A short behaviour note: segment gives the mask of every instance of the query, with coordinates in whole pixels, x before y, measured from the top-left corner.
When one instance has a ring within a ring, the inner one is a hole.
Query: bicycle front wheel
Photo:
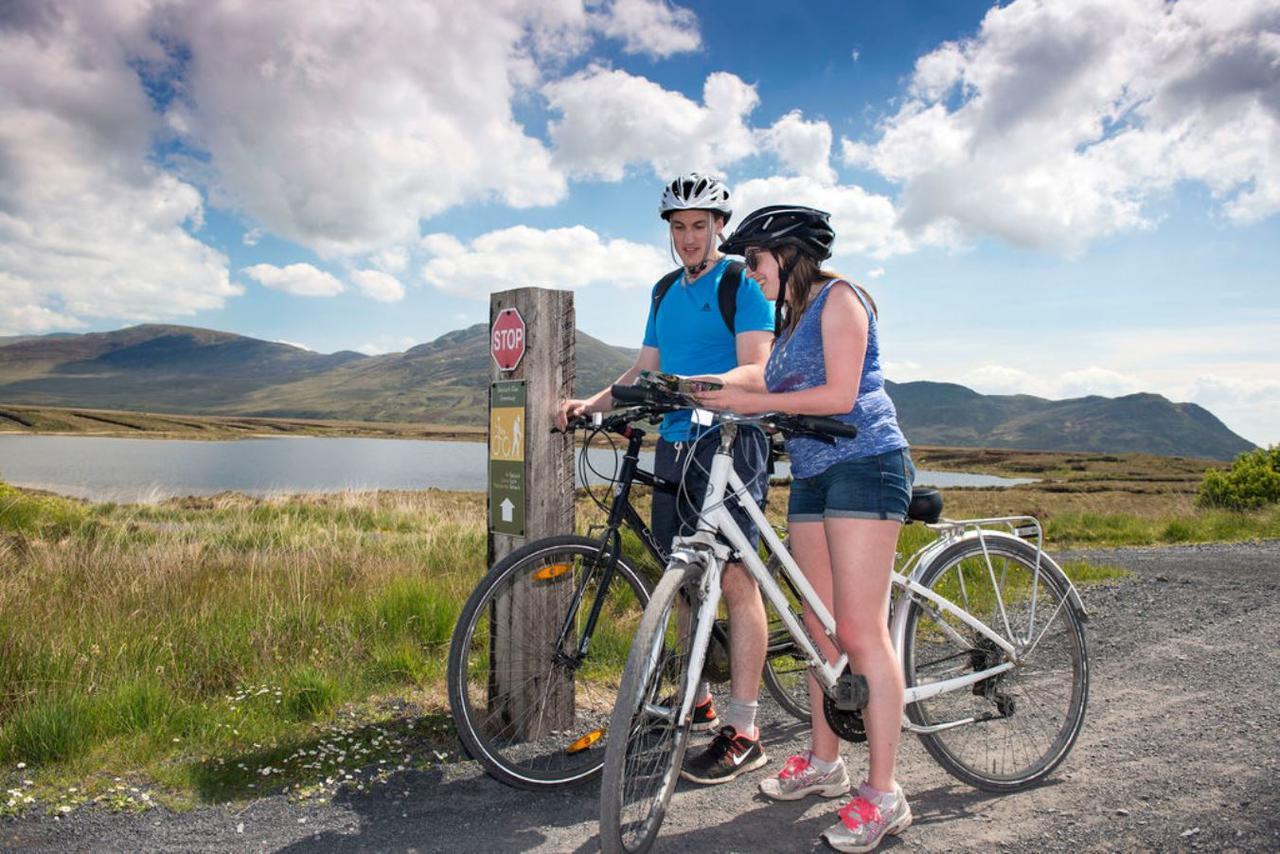
[[[521,788],[542,789],[584,782],[603,767],[609,717],[613,710],[630,642],[650,595],[642,577],[619,556],[608,589],[599,589],[608,555],[597,541],[571,534],[532,542],[498,562],[475,589],[462,611],[451,641],[447,678],[449,702],[456,728],[467,752],[499,781]],[[604,601],[585,656],[577,653],[587,617],[598,596]],[[556,643],[567,620],[571,628],[561,644]]]
[[[692,618],[682,615],[678,603],[689,569],[669,568],[658,584],[634,639],[610,727],[613,736],[607,746],[601,792],[600,835],[603,852],[646,852],[655,841],[679,775],[688,740],[692,715],[684,721],[678,721],[691,660]]]
[[[1019,656],[1015,667],[990,678],[907,706],[908,719],[918,726],[938,726],[963,721],[973,721],[920,736],[925,748],[951,775],[982,790],[1001,792],[1020,790],[1043,780],[1064,760],[1082,728],[1088,695],[1089,667],[1082,616],[1069,599],[1069,582],[1048,559],[1037,560],[1037,549],[1022,541],[992,538],[960,542],[944,551],[920,579],[920,584],[965,610],[1014,646]],[[986,636],[920,597],[911,599],[902,654],[907,688],[995,668],[1007,660],[1007,654]]]

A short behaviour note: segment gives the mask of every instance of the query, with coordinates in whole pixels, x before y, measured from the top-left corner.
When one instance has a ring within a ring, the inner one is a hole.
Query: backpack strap
[[[736,334],[735,320],[737,295],[745,267],[741,262],[732,261],[727,266],[721,277],[717,289],[717,299],[722,318],[731,335]],[[684,268],[678,268],[664,276],[654,287],[652,299],[652,310],[655,316],[663,299],[682,274]]]
[[[736,335],[736,305],[738,292],[745,268],[741,262],[731,261],[723,274],[718,287],[717,294],[720,311],[728,330],[732,335]]]

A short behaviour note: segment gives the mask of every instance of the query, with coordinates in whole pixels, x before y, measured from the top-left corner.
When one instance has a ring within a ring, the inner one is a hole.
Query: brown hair
[[[833,271],[823,268],[809,255],[788,246],[773,250],[781,268],[794,261],[786,283],[785,310],[781,332],[785,333],[795,328],[809,305],[811,294],[816,285],[834,279],[846,281],[870,304],[872,314],[878,317],[878,309],[874,300],[866,290],[851,279]]]

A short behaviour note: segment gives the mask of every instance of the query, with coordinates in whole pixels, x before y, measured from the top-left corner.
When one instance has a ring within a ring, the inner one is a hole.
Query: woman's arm
[[[848,284],[836,283],[823,306],[821,322],[826,380],[822,385],[794,392],[771,393],[740,386],[727,386],[723,389],[698,395],[698,401],[709,408],[727,410],[743,414],[779,411],[796,414],[839,415],[851,411],[856,401],[869,334],[869,321],[867,312]]]

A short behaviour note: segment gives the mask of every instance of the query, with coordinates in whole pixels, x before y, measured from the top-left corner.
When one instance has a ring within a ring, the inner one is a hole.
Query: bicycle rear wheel
[[[768,644],[766,661],[763,676],[765,687],[783,709],[802,722],[807,723],[811,721],[807,662],[782,622],[771,602],[765,601],[768,615]],[[800,603],[798,595],[782,571],[777,557],[771,556],[767,564],[768,568],[789,602],[793,613],[800,613]]]
[[[920,584],[964,609],[1015,646],[1022,661],[1014,668],[970,686],[907,705],[906,713],[913,724],[931,726],[970,719],[974,721],[920,737],[926,749],[951,775],[982,790],[1002,792],[1020,790],[1045,779],[1067,756],[1083,724],[1088,695],[1089,667],[1082,616],[1068,597],[1069,583],[1053,563],[1042,557],[1037,570],[1036,549],[1023,541],[988,537],[984,545],[976,540],[960,542],[943,552],[920,579]],[[907,688],[996,667],[1008,658],[999,646],[958,619],[918,597],[910,601],[902,657]]]
[[[691,717],[682,722],[677,719],[684,696],[692,652],[690,645],[692,627],[685,627],[677,602],[688,573],[687,568],[668,569],[656,588],[634,639],[610,727],[614,735],[607,746],[601,791],[600,836],[603,852],[645,852],[654,844],[677,782],[690,731]]]
[[[493,777],[511,786],[541,789],[584,782],[603,767],[608,721],[614,706],[630,642],[650,595],[642,577],[620,557],[608,590],[599,591],[606,555],[596,540],[570,535],[532,542],[498,562],[475,589],[463,609],[451,641],[447,678],[450,709],[463,746]],[[585,658],[575,655],[588,614],[598,594],[605,600]],[[555,643],[579,587],[584,591],[572,616],[572,630],[558,650]]]

